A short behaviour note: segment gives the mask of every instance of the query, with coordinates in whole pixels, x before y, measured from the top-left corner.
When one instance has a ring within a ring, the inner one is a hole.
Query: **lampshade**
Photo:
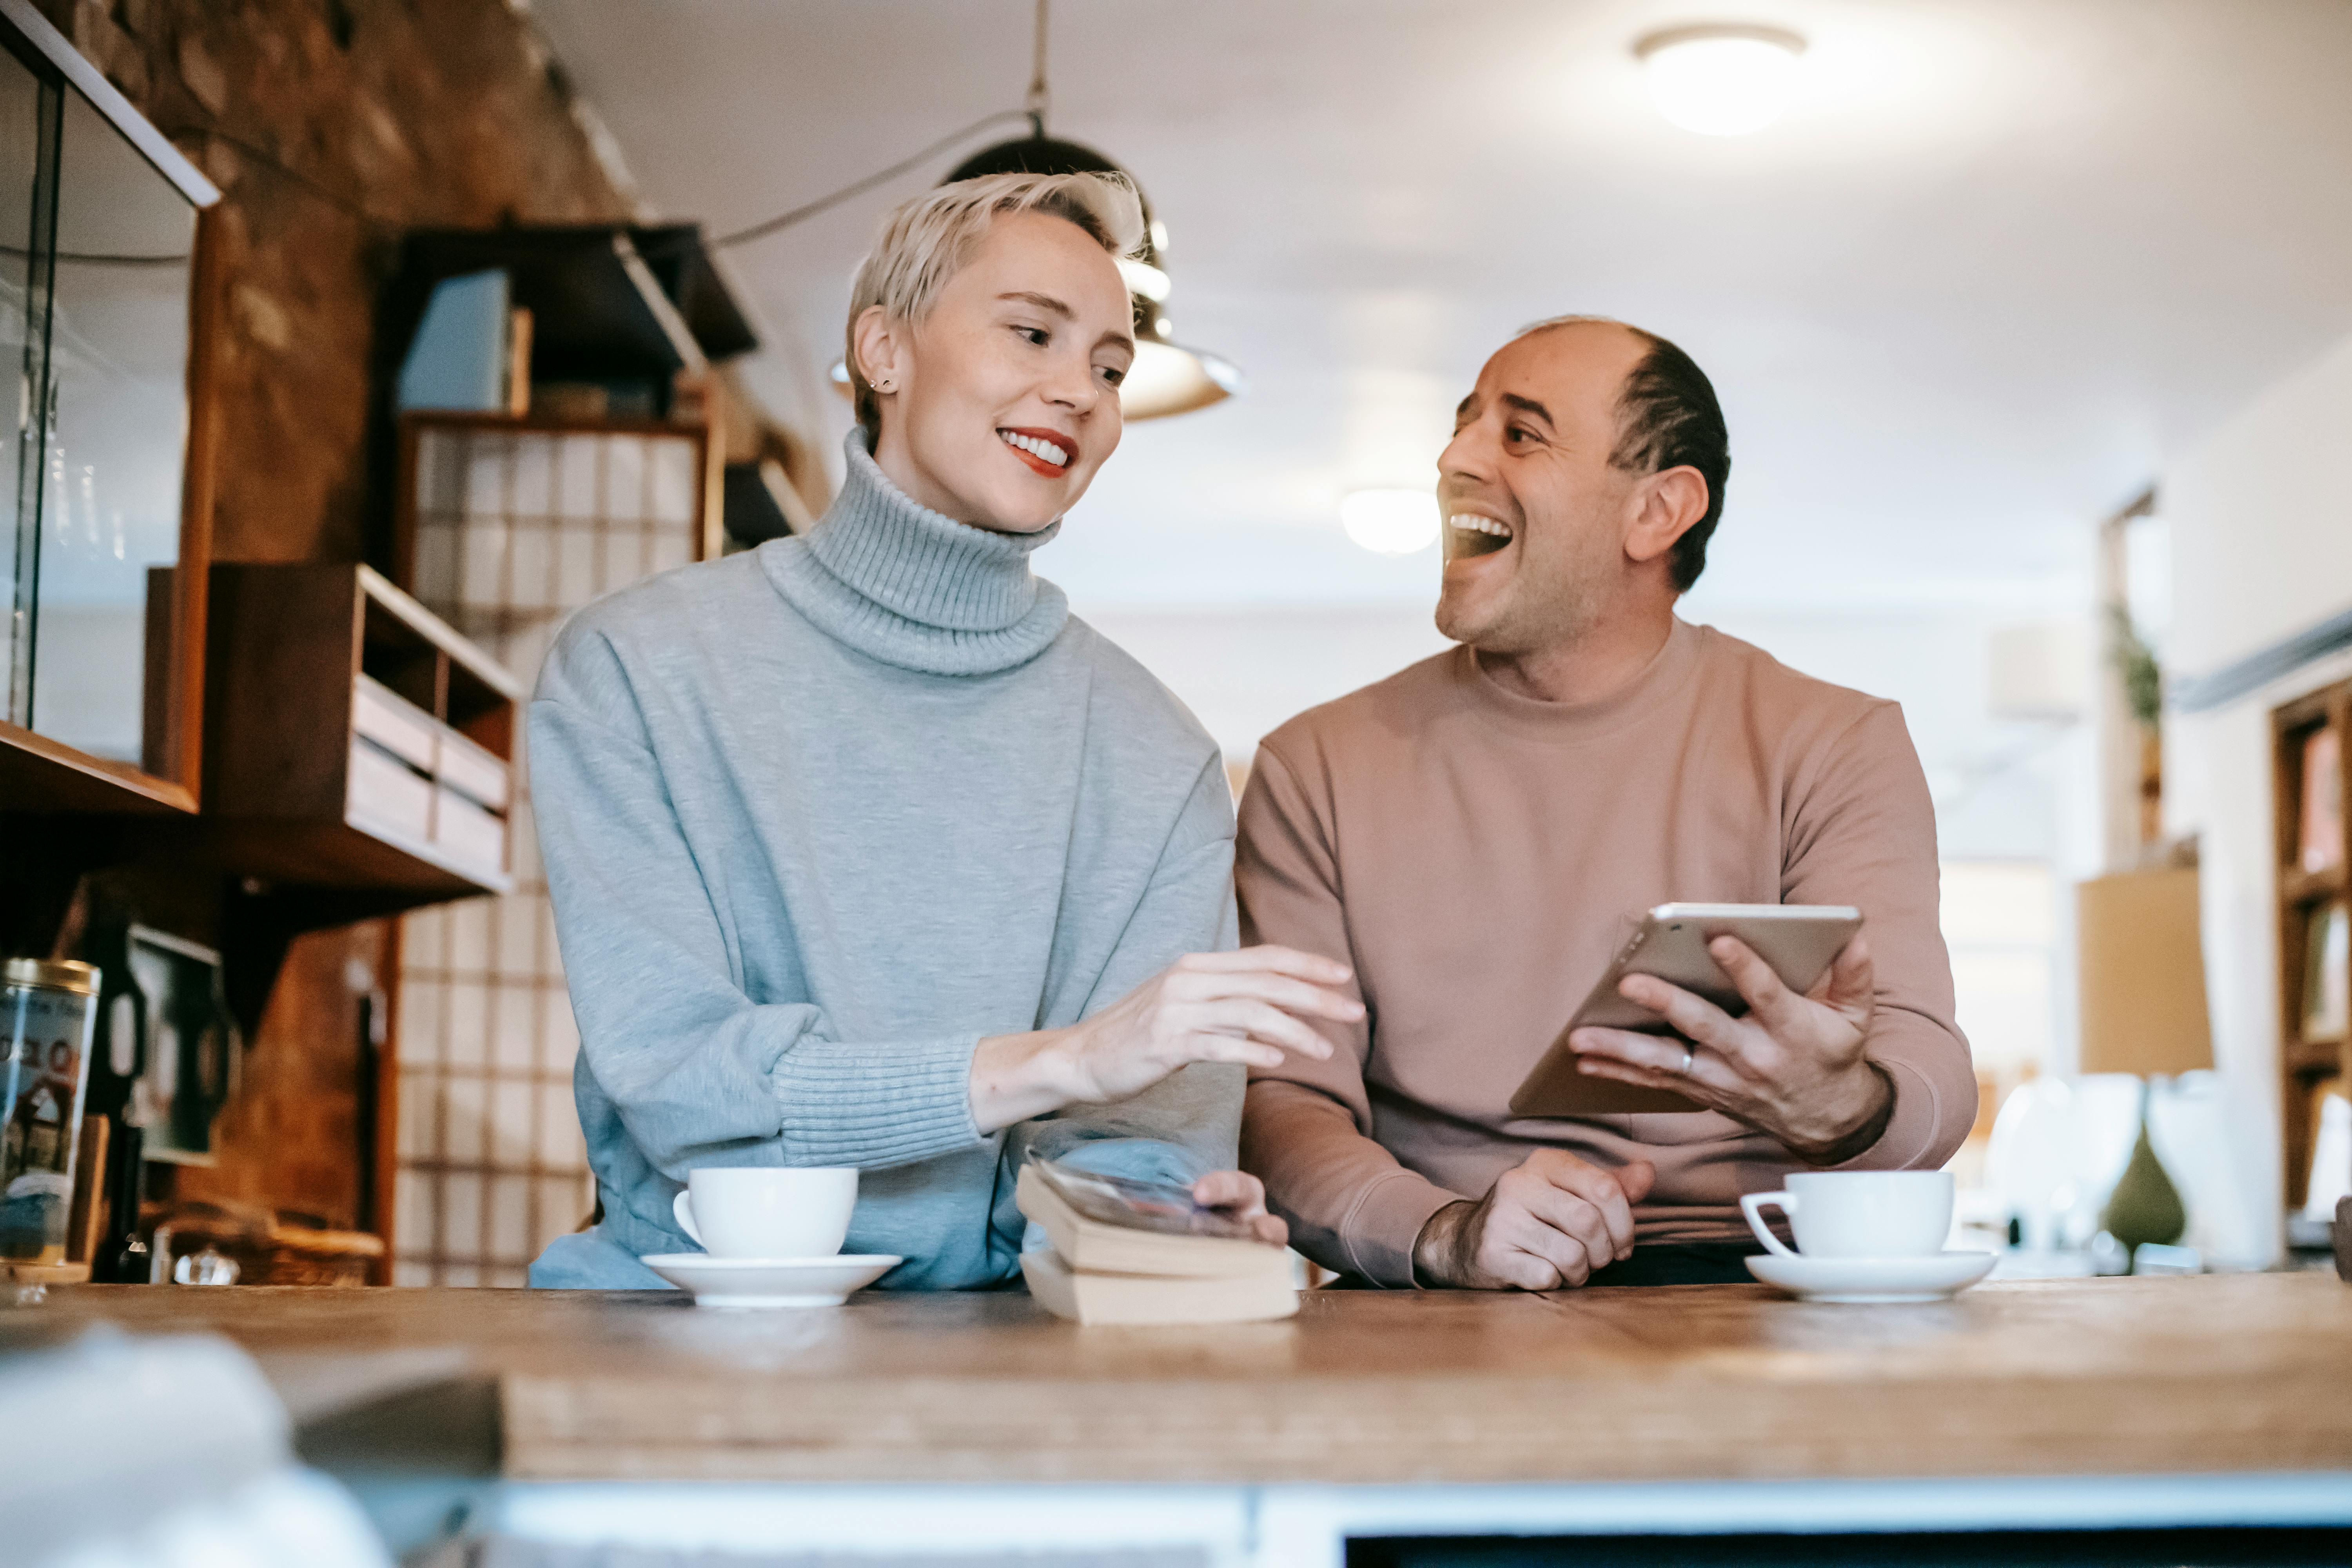
[[[1239,370],[1221,357],[1177,343],[1164,305],[1172,289],[1162,254],[1166,235],[1137,183],[1147,227],[1141,256],[1122,262],[1120,269],[1129,290],[1138,350],[1136,361],[1120,390],[1122,413],[1130,421],[1176,415],[1209,405],[1242,390]],[[1079,173],[1118,174],[1133,182],[1133,175],[1100,153],[1081,144],[1039,134],[1008,141],[979,151],[950,172],[943,184],[1003,173],[1057,174]]]
[[[2199,872],[2190,868],[2131,872],[2088,880],[2076,887],[2082,1072],[2173,1075],[2213,1066],[2200,931]]]

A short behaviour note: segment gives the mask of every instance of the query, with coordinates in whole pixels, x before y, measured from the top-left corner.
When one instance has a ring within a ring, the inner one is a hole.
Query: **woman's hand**
[[[983,1134],[1075,1102],[1097,1103],[1128,1099],[1192,1062],[1232,1062],[1258,1067],[1277,1067],[1289,1051],[1325,1060],[1334,1047],[1303,1019],[1318,1017],[1349,1024],[1363,1017],[1363,1005],[1339,989],[1352,975],[1345,963],[1270,944],[1232,952],[1189,954],[1108,1008],[1070,1027],[983,1038],[973,1057],[970,1097],[975,1122]]]
[[[1213,1172],[1195,1182],[1192,1191],[1194,1201],[1247,1223],[1259,1240],[1276,1246],[1287,1245],[1286,1222],[1265,1212],[1264,1187],[1257,1177],[1237,1170]]]

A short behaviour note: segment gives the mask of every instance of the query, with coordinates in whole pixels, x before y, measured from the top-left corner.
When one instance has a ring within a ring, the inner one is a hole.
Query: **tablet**
[[[1745,1000],[1706,948],[1717,935],[1735,936],[1755,951],[1793,991],[1810,992],[1864,922],[1860,910],[1849,906],[1765,905],[1670,903],[1653,908],[1591,991],[1577,1012],[1511,1099],[1509,1110],[1521,1117],[1559,1117],[1694,1111],[1706,1109],[1680,1094],[1581,1074],[1567,1037],[1580,1026],[1604,1026],[1664,1035],[1675,1033],[1661,1016],[1621,996],[1617,985],[1628,974],[1652,974],[1709,1000],[1736,1017],[1748,1011]]]

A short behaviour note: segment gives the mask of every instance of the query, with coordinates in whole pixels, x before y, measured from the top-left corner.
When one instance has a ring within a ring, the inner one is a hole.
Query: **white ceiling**
[[[1702,605],[2055,607],[2083,592],[2089,522],[2130,499],[2182,442],[2352,329],[2352,11],[2346,0],[1064,0],[1054,17],[1055,130],[1125,162],[1168,225],[1178,334],[1242,365],[1248,395],[1203,413],[1139,426],[1041,565],[1085,607],[1427,601],[1436,557],[1376,558],[1345,542],[1335,504],[1349,487],[1429,481],[1451,410],[1486,353],[1520,322],[1565,310],[1617,314],[1679,340],[1715,377],[1732,426],[1736,469]],[[1028,73],[1029,0],[532,0],[556,51],[613,132],[652,210],[729,231],[847,183],[996,108],[1018,108]],[[836,351],[849,275],[884,207],[952,165],[945,154],[929,170],[730,257],[768,340],[752,375],[778,412],[845,429],[846,412],[813,380]],[[1799,108],[1756,137],[1718,142],[1674,130],[1648,107],[1628,45],[1651,27],[1706,18],[1774,22],[1811,38]]]

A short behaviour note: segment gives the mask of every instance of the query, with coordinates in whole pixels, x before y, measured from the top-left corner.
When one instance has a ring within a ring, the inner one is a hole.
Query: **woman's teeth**
[[[1070,460],[1069,456],[1063,448],[1048,441],[1000,429],[996,434],[1008,445],[1057,467],[1066,467]]]

